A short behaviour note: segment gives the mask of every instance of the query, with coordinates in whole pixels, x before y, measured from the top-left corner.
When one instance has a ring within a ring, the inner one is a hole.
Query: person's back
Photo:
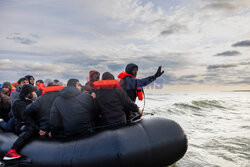
[[[87,94],[80,92],[80,90],[74,86],[69,86],[69,83],[68,86],[60,91],[60,96],[56,98],[52,106],[50,116],[50,123],[52,127],[52,133],[56,133],[57,129],[61,129],[62,127],[62,130],[66,136],[87,133],[89,129],[93,128],[93,100],[91,96]],[[77,82],[79,85],[79,80],[78,82]]]
[[[124,112],[131,110],[135,112],[139,112],[139,109],[135,103],[131,101],[131,100],[126,93],[120,86],[119,88],[119,81],[115,80],[114,81],[114,76],[110,73],[109,72],[105,72],[102,77],[102,81],[100,81],[94,82],[99,89],[97,90],[96,97],[97,104],[100,111],[101,116],[103,124],[107,125],[111,124],[120,123],[125,123],[126,121],[126,113]],[[100,86],[97,85],[100,83]]]
[[[28,106],[24,114],[32,117],[39,128],[41,130],[48,132],[50,131],[49,121],[50,119],[50,110],[54,101],[59,95],[59,90],[55,87],[59,87],[57,86],[52,86],[49,88],[55,88],[54,90],[52,89],[50,91],[43,95],[39,97],[38,98],[35,102]]]

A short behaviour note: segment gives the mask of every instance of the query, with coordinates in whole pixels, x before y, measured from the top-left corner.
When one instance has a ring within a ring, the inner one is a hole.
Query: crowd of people
[[[117,77],[121,80],[116,80],[114,76],[109,72],[104,72],[100,80],[100,73],[94,70],[89,72],[89,79],[85,86],[81,85],[78,79],[69,79],[66,86],[58,80],[37,80],[35,83],[35,78],[30,75],[20,78],[16,83],[4,82],[0,89],[0,129],[6,132],[13,132],[19,135],[19,136],[12,146],[8,153],[4,156],[3,160],[12,160],[22,157],[19,153],[22,148],[31,138],[36,136],[53,137],[67,137],[92,133],[98,127],[107,127],[111,125],[124,125],[133,118],[140,118],[143,112],[135,103],[137,96],[139,100],[143,100],[143,92],[142,88],[155,80],[164,73],[160,66],[155,74],[143,79],[137,79],[138,66],[130,62],[125,68],[125,72],[121,72]]]

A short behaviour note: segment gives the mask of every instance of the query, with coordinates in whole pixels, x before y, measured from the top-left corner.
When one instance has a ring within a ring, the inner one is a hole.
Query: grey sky
[[[0,0],[0,7],[0,83],[7,81],[14,82],[26,74],[34,75],[36,79],[56,78],[65,81],[74,77],[80,79],[82,83],[86,82],[88,71],[95,69],[102,73],[108,71],[112,72],[117,76],[125,67],[127,63],[133,62],[139,65],[138,77],[144,77],[154,74],[158,66],[162,65],[165,71],[163,82],[170,85],[209,85],[214,84],[222,86],[228,83],[241,87],[249,87],[248,78],[250,71],[250,65],[241,65],[250,61],[250,52],[249,48],[250,32],[248,25],[250,25],[250,2],[243,0],[236,1],[232,0],[192,0],[188,1],[180,0],[159,0],[155,1],[145,0],[75,0],[71,1],[61,0]]]

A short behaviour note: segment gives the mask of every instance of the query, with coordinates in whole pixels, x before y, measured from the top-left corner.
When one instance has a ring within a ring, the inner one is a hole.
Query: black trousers
[[[11,149],[15,149],[18,153],[26,143],[37,133],[37,130],[31,126],[27,126],[24,130],[19,136],[17,139],[14,143]]]

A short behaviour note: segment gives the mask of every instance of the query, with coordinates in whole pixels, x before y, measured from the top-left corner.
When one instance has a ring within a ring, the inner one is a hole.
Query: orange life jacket
[[[136,87],[138,99],[141,101],[143,100],[143,94],[142,87]],[[121,72],[118,76],[119,79],[122,79],[128,76],[133,77],[136,79],[138,79],[136,77],[132,75],[127,73],[128,72]]]
[[[11,83],[12,86],[18,86],[18,80],[17,82]]]
[[[39,89],[44,89],[45,87],[44,83],[38,83],[37,86],[38,89],[41,90]]]
[[[13,86],[11,86],[10,95],[16,88]]]
[[[98,89],[102,88],[105,89],[109,89],[110,88],[111,89],[115,87],[119,87],[118,88],[120,87],[119,82],[118,80],[99,80],[101,81],[97,81],[93,82],[93,85]]]
[[[59,91],[63,88],[65,87],[63,86],[51,86],[43,88],[42,89],[42,95],[46,94],[46,93],[55,91]]]

